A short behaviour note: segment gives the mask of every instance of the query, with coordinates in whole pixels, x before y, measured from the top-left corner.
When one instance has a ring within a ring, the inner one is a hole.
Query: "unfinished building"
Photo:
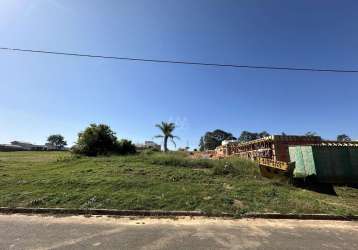
[[[235,155],[254,160],[259,164],[262,174],[268,177],[279,173],[283,173],[295,176],[294,170],[302,175],[302,171],[309,167],[314,168],[320,165],[323,170],[322,163],[324,160],[325,171],[330,171],[330,175],[328,179],[332,180],[340,178],[343,183],[345,179],[356,180],[358,183],[358,142],[343,142],[322,140],[320,136],[297,136],[274,135],[242,143],[236,141],[227,143],[216,148],[216,157],[225,157]],[[301,148],[305,149],[307,147],[315,147],[310,151],[312,155],[304,153],[301,149],[302,161],[296,163],[293,156],[296,148]],[[342,164],[332,164],[336,161],[332,157],[335,155],[340,155]],[[342,169],[345,169],[344,176],[338,176]],[[302,176],[308,176],[308,173]],[[316,149],[318,146],[321,150]]]
[[[242,143],[236,142],[230,142],[225,145],[219,146],[216,150],[217,155],[222,157],[233,155],[237,155],[241,157],[253,159],[260,158],[267,158],[272,160],[277,161],[289,162],[289,157],[288,146],[293,145],[306,145],[319,144],[323,142],[320,136],[291,136],[273,135],[267,137]]]

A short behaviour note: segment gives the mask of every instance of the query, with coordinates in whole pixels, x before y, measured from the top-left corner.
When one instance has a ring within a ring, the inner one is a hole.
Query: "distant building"
[[[0,144],[0,152],[4,152],[17,151],[24,151],[25,149],[23,147],[15,145],[7,144]]]
[[[36,145],[26,142],[17,141],[13,141],[12,140],[11,145],[18,146],[22,147],[24,150],[37,151],[42,151],[47,150],[46,146],[42,145]]]
[[[9,151],[44,151],[51,150],[49,151],[69,150],[67,149],[69,148],[56,146],[50,143],[46,143],[45,145],[36,145],[28,142],[18,141],[12,141],[11,144],[0,144],[0,151],[6,152]]]
[[[137,144],[135,145],[138,151],[139,150],[148,149],[152,149],[161,150],[161,145],[158,144],[152,141],[145,141],[144,144]]]
[[[152,141],[145,141],[144,145],[149,148],[152,148],[160,150],[161,149],[161,145],[158,144]]]

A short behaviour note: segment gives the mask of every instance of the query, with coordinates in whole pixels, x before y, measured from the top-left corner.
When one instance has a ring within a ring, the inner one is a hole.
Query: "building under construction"
[[[228,142],[216,148],[216,157],[224,157],[234,155],[255,160],[259,164],[262,174],[269,177],[275,174],[283,173],[289,175],[299,178],[304,178],[315,174],[321,182],[352,183],[358,183],[358,142],[349,142],[327,141],[318,136],[295,136],[273,135],[267,137],[242,143],[235,141]]]

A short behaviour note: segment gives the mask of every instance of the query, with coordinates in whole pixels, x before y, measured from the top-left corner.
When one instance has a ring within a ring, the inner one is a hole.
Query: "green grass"
[[[132,156],[117,156],[92,158],[86,157],[77,157],[65,152],[12,152],[8,153],[0,152],[0,206],[88,208],[139,209],[172,210],[200,210],[212,213],[228,212],[238,214],[249,212],[317,213],[358,214],[358,189],[346,187],[335,187],[338,196],[323,194],[295,187],[283,182],[262,178],[257,167],[254,163],[236,158],[221,160],[200,160],[192,159],[182,153],[145,153]]]

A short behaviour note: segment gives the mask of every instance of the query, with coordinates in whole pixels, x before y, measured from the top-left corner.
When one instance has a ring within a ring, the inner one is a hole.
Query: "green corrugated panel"
[[[289,147],[289,151],[290,159],[291,162],[295,162],[295,168],[293,174],[294,178],[304,178],[316,174],[314,161],[311,148],[307,146],[292,146],[294,147]]]
[[[340,160],[341,161],[337,162],[336,167],[340,170],[338,175],[337,176],[338,182],[344,182],[344,180],[347,180],[351,178],[353,173],[352,172],[352,167],[350,158],[349,147],[338,147],[340,146],[336,147],[336,148],[339,153],[338,154]],[[335,179],[331,180],[334,181],[334,180]]]
[[[316,159],[316,170],[318,177],[319,178],[323,176],[327,176],[334,175],[334,167],[332,171],[332,163],[334,166],[334,162],[331,160],[331,156],[330,151],[332,151],[330,148],[326,147],[316,147],[312,150],[314,150],[314,154]]]
[[[319,181],[329,183],[344,183],[351,182],[352,176],[352,168],[349,151],[349,147],[340,147],[342,146],[334,147],[322,147],[318,146],[314,147],[316,164],[317,175]]]
[[[352,168],[352,176],[357,177],[358,177],[358,147],[349,147],[348,152],[349,150],[351,164]],[[356,180],[357,182],[358,184],[358,180]]]
[[[313,153],[313,150],[311,146],[301,146],[302,155],[303,157],[306,176],[316,175],[315,161]]]
[[[295,162],[295,168],[293,172],[293,176],[296,178],[304,178],[305,176],[304,162],[303,161],[302,154],[301,150],[299,146],[295,146],[297,147],[289,147],[289,152],[290,162]]]
[[[290,160],[295,162],[295,168],[293,173],[295,178],[303,178],[312,175],[317,175],[317,179],[321,182],[328,183],[358,183],[358,147],[350,147],[338,146],[334,147],[330,146],[294,146],[289,148]]]

